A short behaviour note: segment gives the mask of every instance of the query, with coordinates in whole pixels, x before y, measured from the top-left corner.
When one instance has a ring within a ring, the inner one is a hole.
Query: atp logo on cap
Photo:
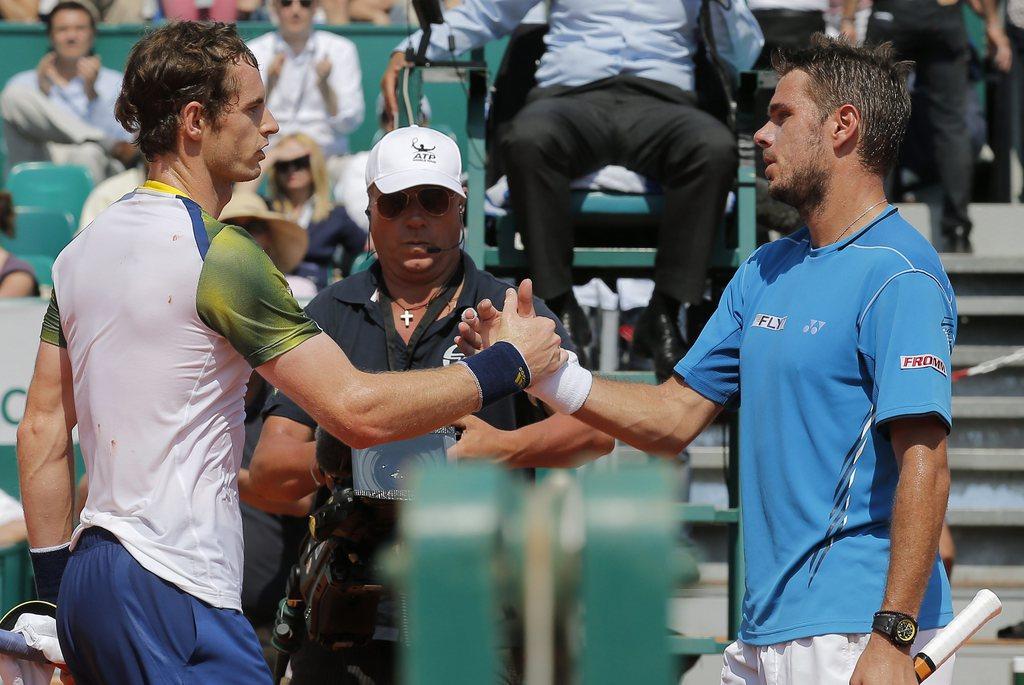
[[[416,151],[412,157],[412,161],[423,162],[436,163],[436,155],[432,152],[436,149],[436,145],[428,148],[426,145],[419,143],[418,138],[413,138],[411,142],[412,148]]]
[[[521,389],[525,389],[527,385],[527,376],[525,371],[521,366],[517,371],[514,380],[515,385]]]

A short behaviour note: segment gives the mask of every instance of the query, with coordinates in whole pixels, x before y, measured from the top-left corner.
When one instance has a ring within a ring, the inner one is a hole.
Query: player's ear
[[[183,107],[179,115],[180,126],[185,137],[192,140],[199,140],[202,136],[203,128],[207,124],[205,112],[203,107],[199,102],[191,101]]]

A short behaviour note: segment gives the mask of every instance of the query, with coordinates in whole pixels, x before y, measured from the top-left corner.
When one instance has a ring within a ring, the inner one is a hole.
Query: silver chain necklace
[[[829,244],[833,244],[839,241],[849,230],[855,224],[874,208],[883,203],[886,202],[886,198],[883,199],[873,204],[866,209],[845,227],[841,233],[832,240]]]

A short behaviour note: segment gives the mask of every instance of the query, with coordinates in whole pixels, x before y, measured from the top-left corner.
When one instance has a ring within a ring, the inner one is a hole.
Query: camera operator
[[[308,305],[307,312],[362,370],[377,371],[435,368],[457,362],[462,356],[456,340],[463,312],[485,299],[503,303],[509,286],[478,268],[461,248],[466,195],[461,182],[461,159],[456,142],[431,128],[409,127],[390,132],[372,149],[366,172],[369,201],[370,236],[379,258],[374,266],[326,288]],[[523,395],[493,404],[457,423],[461,439],[455,443],[453,430],[422,438],[432,445],[444,445],[442,459],[494,458],[512,468],[573,466],[612,450],[614,440],[569,417],[551,416]],[[250,487],[266,499],[285,500],[305,496],[325,481],[315,459],[315,421],[280,392],[269,400],[264,427],[250,469]],[[400,637],[390,601],[381,602],[370,631],[373,638],[337,651],[308,639],[292,659],[293,683],[395,683],[396,645]],[[388,541],[394,500],[402,498],[402,467],[367,469],[390,450],[352,450],[342,447],[344,467],[331,472],[336,500],[345,487],[355,489],[355,503],[345,524],[349,544],[355,536],[363,551]],[[555,320],[554,316],[537,298],[532,300],[538,314]],[[344,558],[362,560],[366,557],[348,552]],[[565,346],[572,344],[558,323]],[[423,455],[422,443],[411,451]]]

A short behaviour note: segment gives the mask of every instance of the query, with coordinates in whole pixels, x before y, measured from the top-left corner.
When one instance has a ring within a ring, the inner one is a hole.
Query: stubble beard
[[[811,215],[824,203],[827,190],[829,178],[827,170],[819,163],[812,162],[794,172],[792,178],[785,184],[769,184],[769,194],[772,198],[789,205],[796,209],[803,219]]]

